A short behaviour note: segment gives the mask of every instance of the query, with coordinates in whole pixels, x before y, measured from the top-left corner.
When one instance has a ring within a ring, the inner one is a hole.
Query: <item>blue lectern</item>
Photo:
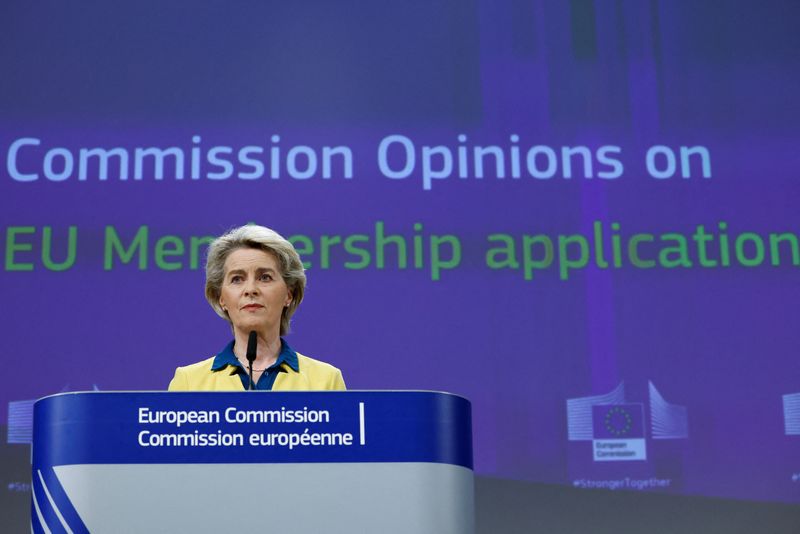
[[[39,400],[34,407],[32,530],[36,532],[111,533],[221,533],[225,532],[435,534],[467,534],[473,532],[474,508],[470,403],[464,398],[444,393],[350,391],[346,392],[259,392],[223,393],[99,392],[59,394]]]

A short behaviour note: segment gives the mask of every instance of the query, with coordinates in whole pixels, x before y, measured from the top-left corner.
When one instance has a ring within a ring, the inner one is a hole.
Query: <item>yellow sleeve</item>
[[[170,382],[168,387],[168,391],[189,391],[188,384],[186,374],[183,368],[178,367],[173,378]]]
[[[336,373],[334,374],[332,382],[329,388],[331,390],[346,390],[346,386],[341,372],[339,369],[336,369]]]

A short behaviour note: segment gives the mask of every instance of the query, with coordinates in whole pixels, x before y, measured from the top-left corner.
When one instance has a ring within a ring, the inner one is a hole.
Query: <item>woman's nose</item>
[[[254,279],[251,279],[247,281],[244,289],[245,295],[255,295],[259,293],[258,287]]]

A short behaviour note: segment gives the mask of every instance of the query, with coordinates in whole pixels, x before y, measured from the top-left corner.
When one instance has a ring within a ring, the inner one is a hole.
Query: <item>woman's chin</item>
[[[241,321],[234,324],[234,329],[244,334],[249,334],[250,331],[255,331],[261,334],[265,334],[269,330],[268,325],[262,321],[250,320],[248,321]]]

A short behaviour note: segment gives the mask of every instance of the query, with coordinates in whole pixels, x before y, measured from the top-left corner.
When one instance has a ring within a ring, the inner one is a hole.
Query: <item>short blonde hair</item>
[[[247,248],[261,250],[273,254],[278,261],[282,277],[292,296],[291,303],[281,311],[280,334],[282,336],[289,332],[290,320],[303,298],[306,282],[306,277],[303,265],[299,255],[291,243],[272,229],[256,225],[246,225],[232,229],[212,242],[209,246],[207,256],[205,294],[207,301],[218,315],[230,322],[230,318],[219,302],[225,274],[225,262],[230,253],[238,249]]]

